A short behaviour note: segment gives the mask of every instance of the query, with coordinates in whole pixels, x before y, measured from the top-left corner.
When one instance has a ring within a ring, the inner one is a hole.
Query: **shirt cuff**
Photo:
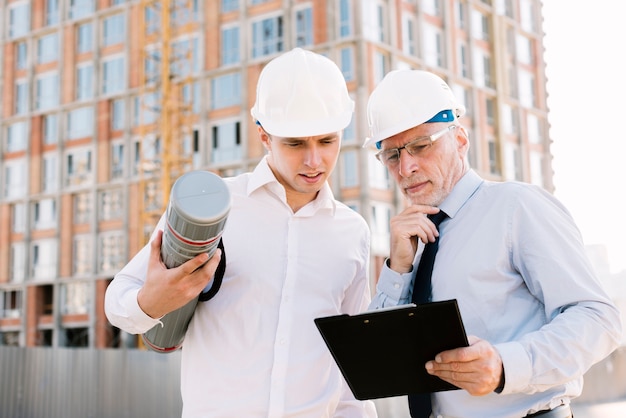
[[[379,293],[383,293],[393,300],[397,301],[401,304],[410,301],[412,290],[411,286],[414,273],[410,272],[401,274],[390,269],[387,258],[380,273],[377,289]]]
[[[495,347],[501,357],[505,375],[506,377],[504,387],[500,393],[507,394],[524,392],[530,383],[532,366],[530,359],[522,345],[516,342],[507,342],[509,343],[496,344]]]
[[[138,304],[137,297],[139,289],[133,291],[128,293],[128,297],[131,299],[125,304],[129,317],[132,321],[136,329],[143,330],[140,333],[146,332],[158,324],[162,325],[161,318],[154,319],[145,313]]]

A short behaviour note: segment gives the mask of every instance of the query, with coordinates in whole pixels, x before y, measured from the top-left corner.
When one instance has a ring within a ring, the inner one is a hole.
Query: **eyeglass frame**
[[[407,153],[411,156],[415,156],[425,149],[421,149],[420,151],[415,151],[411,152],[409,149],[412,145],[420,141],[424,141],[426,138],[430,141],[428,144],[424,144],[424,146],[430,148],[435,141],[442,137],[447,133],[457,128],[460,125],[453,124],[431,135],[427,136],[422,136],[415,139],[409,142],[401,147],[386,149],[382,150],[375,154],[376,159],[384,166],[386,167],[390,166],[382,160],[382,155],[391,151],[395,151],[397,158],[397,162],[401,161],[400,160],[401,152],[402,149],[406,149]]]

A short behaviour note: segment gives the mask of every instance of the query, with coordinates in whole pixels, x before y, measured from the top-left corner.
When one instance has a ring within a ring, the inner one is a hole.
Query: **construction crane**
[[[140,15],[139,47],[142,59],[140,72],[141,76],[139,95],[139,143],[136,150],[139,154],[138,163],[138,204],[139,208],[138,243],[139,247],[145,244],[166,207],[173,182],[192,166],[190,150],[184,147],[185,141],[189,141],[191,137],[189,119],[192,111],[190,101],[185,99],[183,91],[191,86],[190,77],[193,59],[193,47],[190,42],[179,41],[178,38],[188,32],[196,21],[193,6],[191,0],[141,0],[140,5]]]

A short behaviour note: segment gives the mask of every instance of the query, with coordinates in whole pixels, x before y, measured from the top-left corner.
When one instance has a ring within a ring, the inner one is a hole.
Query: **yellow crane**
[[[140,67],[141,78],[139,93],[139,144],[137,149],[139,153],[138,176],[139,235],[138,246],[144,245],[166,207],[173,182],[191,167],[191,156],[189,150],[184,149],[184,140],[190,141],[189,120],[191,112],[191,104],[183,99],[183,88],[190,86],[190,77],[192,57],[191,43],[177,42],[177,37],[184,34],[194,20],[194,12],[191,0],[141,0],[140,5],[140,14],[139,47],[142,59]]]

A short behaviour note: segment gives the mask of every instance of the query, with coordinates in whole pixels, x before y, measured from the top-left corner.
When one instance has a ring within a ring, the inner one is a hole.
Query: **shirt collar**
[[[247,187],[247,195],[249,196],[257,190],[264,187],[269,191],[277,196],[287,205],[285,189],[277,180],[268,164],[266,154],[254,170]],[[336,202],[333,194],[328,182],[325,182],[315,200],[311,202],[297,212],[300,215],[311,215],[321,209],[330,209],[333,216],[336,209]]]
[[[450,218],[454,218],[456,214],[461,208],[479,188],[484,181],[475,171],[470,169],[457,183],[451,192],[441,204],[439,208],[447,214]]]

